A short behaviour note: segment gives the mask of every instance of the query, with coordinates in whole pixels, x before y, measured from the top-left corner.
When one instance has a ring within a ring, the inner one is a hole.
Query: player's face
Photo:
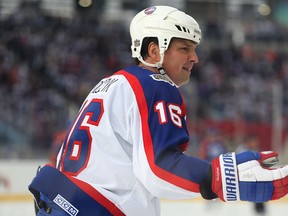
[[[189,82],[191,70],[193,67],[194,63],[198,63],[198,57],[195,50],[196,46],[196,44],[189,40],[182,39],[178,39],[174,38],[170,43],[169,48],[165,51],[165,55],[163,63],[163,67],[167,74],[172,80],[176,85],[180,86],[185,84]]]

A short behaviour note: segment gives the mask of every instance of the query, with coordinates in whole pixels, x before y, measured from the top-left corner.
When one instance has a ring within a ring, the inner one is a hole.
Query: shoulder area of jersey
[[[103,79],[97,84],[96,85],[92,90],[91,93],[95,93],[102,92],[107,93],[108,91],[111,87],[112,86],[119,80],[116,76],[111,76]]]

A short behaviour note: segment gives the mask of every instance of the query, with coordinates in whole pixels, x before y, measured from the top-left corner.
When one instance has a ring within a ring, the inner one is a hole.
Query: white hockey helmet
[[[198,24],[195,19],[183,12],[173,7],[167,6],[153,6],[143,10],[136,15],[132,20],[130,26],[130,34],[132,42],[131,48],[132,52],[132,57],[136,58],[144,64],[153,67],[161,68],[164,58],[164,53],[167,49],[172,38],[178,38],[187,39],[199,44],[201,39],[201,31]],[[151,64],[144,61],[143,57],[141,55],[141,50],[143,39],[147,37],[156,37],[158,40],[160,50],[161,60],[155,64]]]

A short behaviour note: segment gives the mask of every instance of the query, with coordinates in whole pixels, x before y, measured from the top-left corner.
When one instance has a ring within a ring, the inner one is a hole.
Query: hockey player
[[[275,169],[267,169],[262,167],[263,163],[273,163],[277,156],[276,152],[245,152],[240,154],[228,153],[216,158],[210,163],[200,159],[188,156],[183,153],[188,145],[189,135],[186,126],[186,114],[185,105],[177,87],[187,83],[193,65],[199,61],[195,50],[201,39],[201,33],[198,23],[190,16],[174,8],[166,6],[154,6],[143,10],[134,17],[130,26],[132,56],[137,59],[137,65],[126,68],[117,72],[113,75],[102,80],[93,88],[85,100],[75,120],[68,133],[58,156],[56,168],[49,165],[43,167],[29,186],[29,190],[34,194],[39,207],[39,215],[104,216],[108,215],[149,216],[160,216],[160,198],[173,199],[189,199],[201,195],[206,199],[213,199],[218,197],[224,201],[245,200],[255,202],[267,201],[280,198],[286,195],[288,191],[288,166]]]

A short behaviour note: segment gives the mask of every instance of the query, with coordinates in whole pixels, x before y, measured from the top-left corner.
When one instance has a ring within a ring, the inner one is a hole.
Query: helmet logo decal
[[[147,8],[144,10],[144,12],[147,16],[148,15],[153,13],[156,9],[156,7],[154,6],[152,6]]]
[[[141,40],[137,39],[135,40],[134,41],[134,46],[136,47],[140,46],[140,41]]]

